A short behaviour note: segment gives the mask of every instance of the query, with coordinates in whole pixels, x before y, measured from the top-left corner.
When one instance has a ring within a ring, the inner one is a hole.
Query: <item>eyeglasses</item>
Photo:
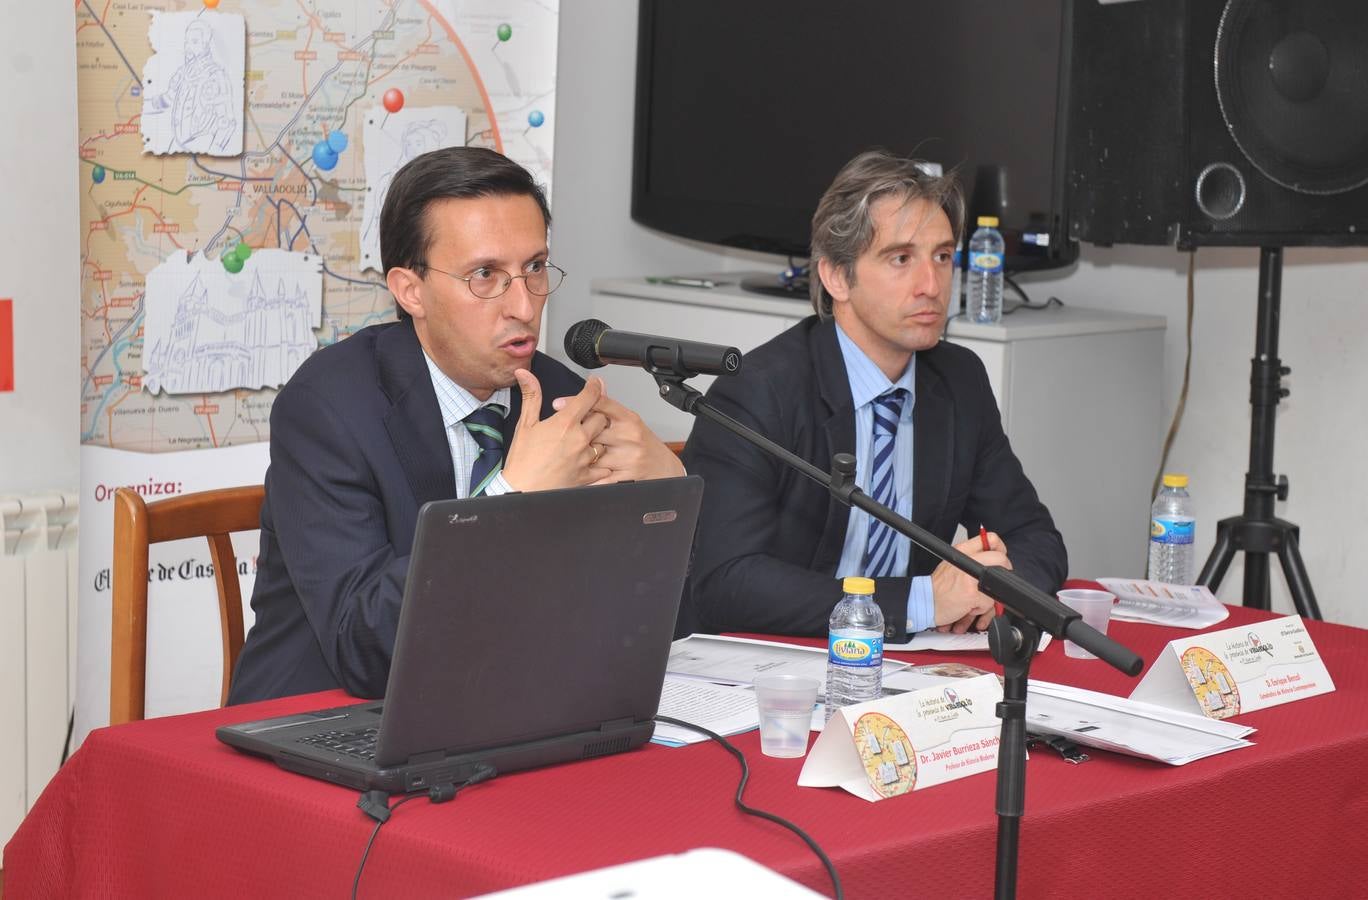
[[[487,266],[477,268],[467,275],[457,275],[428,265],[428,269],[465,282],[474,296],[481,299],[495,299],[505,294],[515,279],[523,279],[528,292],[537,296],[547,296],[556,290],[562,283],[566,273],[557,266],[545,261],[532,261],[525,266],[523,273],[515,276],[501,269]]]

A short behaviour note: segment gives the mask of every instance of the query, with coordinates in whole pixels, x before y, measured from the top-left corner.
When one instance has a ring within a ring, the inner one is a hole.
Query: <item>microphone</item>
[[[588,319],[571,326],[566,332],[564,346],[570,360],[585,368],[597,368],[608,364],[640,366],[653,373],[664,372],[687,378],[698,374],[731,375],[739,371],[742,360],[741,352],[733,347],[613,330],[603,321]]]

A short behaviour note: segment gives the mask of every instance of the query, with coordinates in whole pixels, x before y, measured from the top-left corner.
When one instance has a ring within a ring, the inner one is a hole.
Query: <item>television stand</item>
[[[790,279],[784,279],[779,273],[752,273],[741,278],[740,286],[743,290],[754,293],[788,298],[805,299],[809,297],[809,280],[807,276]]]

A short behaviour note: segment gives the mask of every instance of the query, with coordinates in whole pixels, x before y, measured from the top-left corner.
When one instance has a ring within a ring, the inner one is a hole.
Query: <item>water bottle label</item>
[[[1193,544],[1195,520],[1191,518],[1160,517],[1152,519],[1151,526],[1151,541],[1155,543],[1168,544]]]
[[[832,634],[829,639],[829,662],[848,667],[872,667],[881,665],[883,652],[883,637],[855,637]]]
[[[970,268],[975,271],[992,273],[1001,271],[1003,267],[1003,255],[994,253],[979,252],[970,254]]]

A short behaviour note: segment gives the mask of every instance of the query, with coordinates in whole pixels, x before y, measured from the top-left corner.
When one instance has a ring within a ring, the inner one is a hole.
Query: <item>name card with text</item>
[[[1200,711],[1210,718],[1221,719],[1334,691],[1334,684],[1300,617],[1289,616],[1249,626],[1227,629],[1171,641],[1131,695],[1130,699],[1190,711],[1195,703]]]
[[[838,709],[828,722],[809,754],[798,779],[799,786],[828,787],[837,786],[872,802],[997,768],[999,725],[994,706],[1002,699],[1002,687],[996,676],[989,674],[957,681],[952,685],[932,687]]]

